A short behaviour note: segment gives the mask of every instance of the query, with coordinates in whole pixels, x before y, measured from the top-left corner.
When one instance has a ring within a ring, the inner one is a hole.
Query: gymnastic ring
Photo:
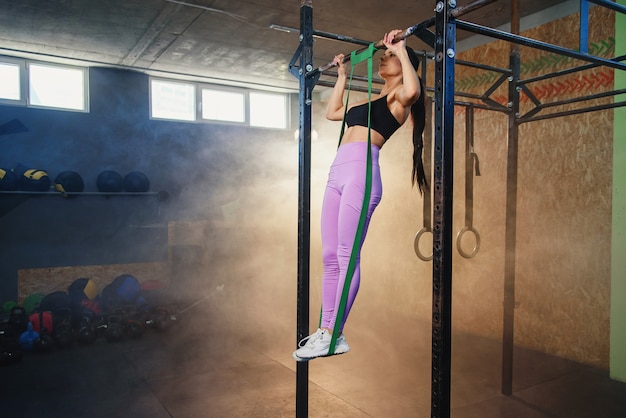
[[[433,257],[432,251],[430,255],[426,255],[422,254],[419,248],[419,242],[422,235],[429,232],[432,233],[432,229],[429,227],[425,226],[419,231],[417,233],[414,240],[414,250],[418,258],[419,258],[424,261],[431,261]]]
[[[457,249],[461,256],[465,258],[473,258],[478,252],[480,248],[480,236],[477,230],[470,226],[466,226],[457,233],[456,241]],[[468,231],[472,232],[475,236],[476,242],[474,247],[470,253],[465,252],[462,248],[461,243],[462,236]]]

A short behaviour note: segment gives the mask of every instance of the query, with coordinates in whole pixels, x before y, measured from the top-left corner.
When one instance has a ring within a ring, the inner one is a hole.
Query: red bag
[[[41,330],[42,326],[46,329],[47,334],[51,335],[53,332],[53,320],[52,313],[48,311],[34,313],[30,315],[29,319],[33,326],[33,330],[41,334]]]

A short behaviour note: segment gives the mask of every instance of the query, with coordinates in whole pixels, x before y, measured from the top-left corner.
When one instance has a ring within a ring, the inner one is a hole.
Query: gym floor
[[[113,343],[101,338],[91,345],[78,345],[45,353],[26,353],[20,362],[0,368],[0,416],[5,417],[61,418],[162,417],[190,418],[219,417],[295,417],[295,363],[291,358],[296,335],[264,336],[259,332],[238,330],[220,314],[205,304],[197,304],[191,314],[181,314],[173,327],[163,334],[150,329],[139,339],[127,339]],[[453,335],[452,417],[461,418],[519,417],[606,418],[626,416],[626,384],[610,380],[607,372],[548,355],[521,349],[515,351],[514,396],[500,395],[500,342],[466,335]],[[399,328],[413,332],[391,341],[376,338],[372,329],[347,335],[352,350],[344,355],[309,362],[309,417],[430,417],[430,325],[394,318]]]

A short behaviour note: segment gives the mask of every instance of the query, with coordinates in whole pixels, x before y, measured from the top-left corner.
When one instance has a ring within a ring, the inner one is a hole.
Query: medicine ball
[[[14,191],[18,190],[18,184],[17,177],[13,171],[5,169],[0,168],[0,191]]]
[[[45,296],[46,295],[44,295],[40,293],[33,293],[28,296],[24,299],[23,306],[25,309],[26,313],[30,314],[34,312],[38,309],[41,302]]]
[[[61,315],[68,316],[71,312],[71,302],[68,294],[64,291],[54,291],[44,296],[44,297],[40,302],[38,311],[49,311],[57,315]]]
[[[50,187],[50,180],[48,175],[46,171],[37,169],[27,169],[23,174],[18,180],[19,188],[24,191],[36,191],[40,192],[49,191]]]
[[[17,306],[18,306],[17,302],[13,300],[9,300],[9,301],[4,302],[2,306],[2,312],[5,313],[10,313],[13,308]]]
[[[70,299],[72,310],[72,314],[75,320],[79,321],[82,316],[89,312],[94,313],[99,313],[100,311],[98,298],[98,289],[96,283],[92,279],[86,278],[80,278],[72,282],[68,288],[68,294]]]
[[[67,196],[66,193],[76,193],[84,191],[84,183],[82,177],[77,173],[73,171],[64,171],[57,175],[55,179],[55,183],[54,188],[65,196]]]
[[[97,187],[100,192],[121,192],[124,187],[124,179],[118,172],[110,170],[105,170],[100,173],[97,179]]]
[[[148,177],[143,173],[138,171],[134,171],[127,174],[124,178],[124,188],[126,192],[149,192],[150,183]]]
[[[68,293],[71,297],[75,294],[77,298],[84,299],[92,300],[97,297],[99,293],[97,285],[93,279],[87,278],[80,278],[72,282],[68,288]]]

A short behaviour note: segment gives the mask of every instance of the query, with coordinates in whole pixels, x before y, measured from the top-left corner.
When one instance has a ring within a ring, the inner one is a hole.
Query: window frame
[[[290,95],[283,93],[279,93],[268,91],[254,90],[250,90],[248,96],[248,114],[250,126],[257,128],[267,129],[290,130]],[[257,125],[252,125],[252,101],[249,97],[254,94],[270,96],[280,96],[284,99],[283,104],[284,126],[282,127],[269,126]]]
[[[27,84],[26,61],[27,60],[23,59],[2,56],[0,59],[0,63],[4,64],[15,65],[18,67],[18,78],[20,97],[19,99],[0,98],[0,104],[6,105],[23,106],[27,106]]]
[[[191,123],[196,122],[198,113],[198,100],[197,96],[198,92],[195,83],[182,80],[176,80],[159,77],[149,77],[149,118],[152,120],[168,121],[183,122]],[[194,97],[193,98],[193,105],[194,107],[193,112],[194,118],[190,120],[188,119],[167,118],[163,117],[158,117],[153,115],[153,81],[180,85],[184,85],[191,86]]]
[[[25,78],[26,80],[26,94],[27,106],[33,108],[42,109],[59,110],[72,112],[89,113],[90,109],[89,78],[89,68],[87,67],[63,64],[42,61],[26,60]],[[32,65],[37,66],[76,70],[83,74],[82,83],[83,109],[82,109],[36,104],[31,103],[30,97],[31,91],[30,68]]]
[[[244,89],[225,86],[221,86],[208,84],[198,84],[198,103],[199,107],[198,116],[198,121],[204,123],[212,123],[227,124],[241,126],[249,126],[249,98],[248,91]],[[203,112],[205,103],[204,103],[202,91],[207,90],[230,93],[240,93],[243,98],[243,116],[244,120],[241,122],[222,119],[212,119],[203,117]]]

